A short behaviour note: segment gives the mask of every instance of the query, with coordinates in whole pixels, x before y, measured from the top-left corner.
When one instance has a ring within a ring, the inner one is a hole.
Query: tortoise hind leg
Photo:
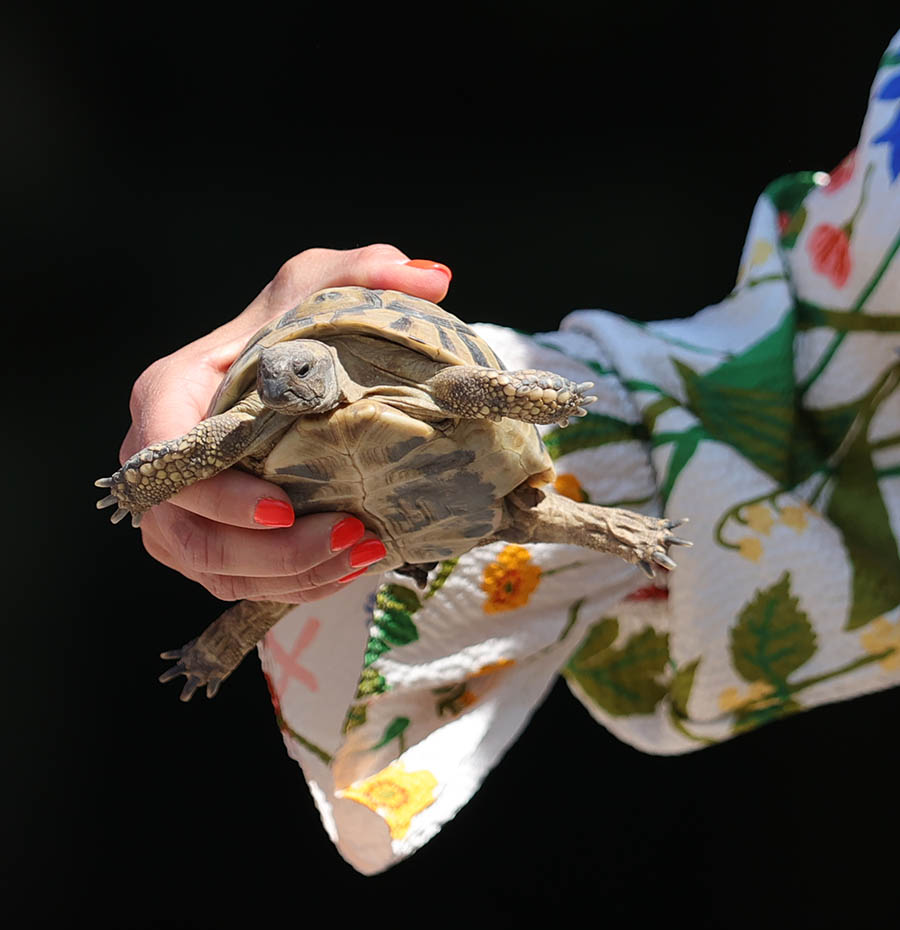
[[[245,600],[228,609],[197,638],[179,649],[161,653],[163,659],[178,659],[177,663],[160,676],[159,680],[164,683],[182,674],[188,678],[180,695],[182,701],[189,701],[196,689],[206,684],[207,697],[214,697],[222,683],[240,663],[243,658],[265,635],[272,626],[292,609],[294,605],[275,602]]]
[[[444,368],[428,382],[435,402],[444,409],[462,418],[498,420],[507,417],[537,424],[557,423],[561,426],[567,425],[569,417],[586,415],[584,407],[598,399],[586,393],[594,386],[592,382],[577,383],[552,372],[528,369],[512,371],[501,371],[489,368],[458,365]]]
[[[643,515],[627,510],[577,502],[559,494],[549,493],[528,485],[521,485],[505,498],[507,520],[497,533],[497,538],[518,543],[540,542],[573,544],[615,555],[632,564],[637,564],[649,577],[653,577],[655,564],[668,569],[676,568],[676,563],[668,556],[667,547],[674,545],[691,546],[690,541],[672,535],[670,531],[687,520],[669,520]]]

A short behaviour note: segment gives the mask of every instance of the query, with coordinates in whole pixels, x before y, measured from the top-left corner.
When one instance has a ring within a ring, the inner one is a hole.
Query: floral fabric
[[[651,585],[634,566],[571,546],[492,544],[441,565],[423,592],[398,575],[365,576],[328,601],[297,608],[274,628],[259,649],[287,750],[300,763],[327,830],[344,857],[362,873],[377,873],[415,851],[466,803],[560,673],[593,716],[621,739],[647,752],[673,754],[701,748],[789,714],[900,683],[900,245],[900,35],[881,61],[858,149],[830,174],[803,172],[772,183],[755,206],[734,292],[690,319],[640,324],[604,311],[575,311],[556,332],[532,338],[487,323],[477,328],[510,367],[547,368],[597,385],[590,414],[567,429],[540,428],[557,470],[555,491],[577,500],[625,506],[675,518],[688,515],[692,550],[679,550],[679,569]]]

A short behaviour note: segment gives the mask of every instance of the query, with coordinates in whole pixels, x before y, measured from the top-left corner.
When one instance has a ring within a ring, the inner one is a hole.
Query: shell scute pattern
[[[307,338],[319,339],[355,333],[378,337],[409,347],[437,361],[449,364],[469,364],[505,370],[504,366],[491,349],[474,331],[459,319],[431,303],[393,291],[379,291],[360,287],[324,291],[307,300],[258,332],[231,367],[210,407],[209,414],[219,413],[233,405],[251,387],[260,350],[286,340]]]

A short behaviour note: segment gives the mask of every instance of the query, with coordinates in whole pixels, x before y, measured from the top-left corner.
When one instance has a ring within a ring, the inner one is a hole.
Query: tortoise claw
[[[656,550],[651,555],[652,560],[657,564],[668,570],[672,570],[676,568],[676,563],[662,550]]]
[[[652,565],[648,560],[640,560],[637,564],[648,578],[652,579],[656,576]]]

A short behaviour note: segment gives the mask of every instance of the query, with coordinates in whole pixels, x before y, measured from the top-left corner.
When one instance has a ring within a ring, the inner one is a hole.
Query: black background
[[[142,367],[241,311],[287,257],[311,246],[350,248],[381,240],[452,267],[455,277],[445,307],[465,318],[549,330],[572,308],[602,307],[645,319],[687,315],[731,290],[750,211],[766,182],[788,171],[833,168],[856,142],[876,64],[899,23],[892,4],[743,4],[731,7],[523,3],[315,11],[304,3],[274,14],[256,6],[189,14],[187,5],[74,5],[66,12],[9,12],[0,35],[0,81],[4,93],[3,256],[8,383],[4,417],[7,600],[3,628],[4,909],[16,926],[89,924],[127,928],[304,925],[323,920],[488,926],[532,925],[546,915],[617,927],[683,920],[694,927],[881,927],[896,919],[896,850],[900,821],[894,761],[899,702],[896,690],[817,710],[706,751],[676,758],[647,757],[613,739],[559,685],[470,804],[411,860],[376,878],[359,877],[334,851],[274,724],[262,676],[249,660],[213,702],[178,703],[175,686],[158,686],[158,651],[195,635],[217,611],[211,596],[151,561],[126,523],[114,528],[94,510],[93,478],[111,471],[126,427],[129,388]]]

